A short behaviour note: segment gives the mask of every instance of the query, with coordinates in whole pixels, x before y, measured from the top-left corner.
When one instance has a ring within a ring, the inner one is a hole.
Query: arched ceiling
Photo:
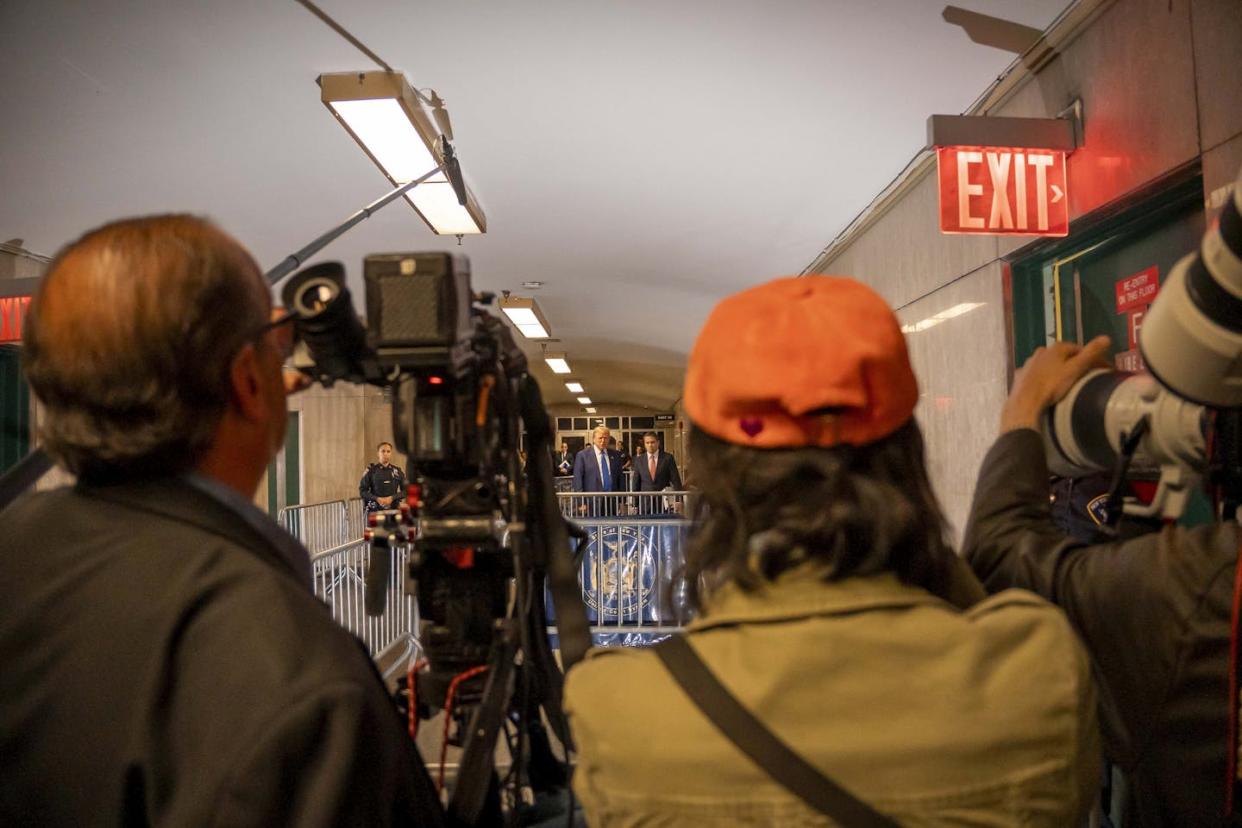
[[[477,289],[535,296],[588,394],[597,402],[666,409],[679,397],[684,361],[696,331],[717,298],[767,278],[801,271],[922,146],[927,115],[962,112],[1014,56],[971,40],[940,17],[944,5],[926,0],[679,0],[546,0],[437,3],[323,0],[321,7],[419,88],[434,88],[447,103],[466,177],[488,216],[489,232],[463,241],[433,236],[405,204],[393,203],[314,258],[344,261],[361,311],[361,260],[366,253],[450,249],[470,255]],[[374,64],[293,0],[205,2],[186,0],[8,0],[0,5],[0,194],[0,235],[46,255],[93,225],[126,215],[177,210],[209,215],[249,246],[263,266],[271,266],[387,190],[388,183],[319,102],[319,73],[375,69]],[[1068,0],[974,0],[965,7],[1043,30]],[[573,402],[563,383],[539,363],[536,370],[549,403]],[[520,288],[528,279],[545,282],[538,292]]]

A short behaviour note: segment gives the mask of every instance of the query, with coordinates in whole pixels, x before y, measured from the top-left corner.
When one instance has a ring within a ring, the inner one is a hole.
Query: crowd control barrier
[[[413,596],[405,595],[405,565],[408,558],[408,547],[394,549],[391,559],[384,614],[377,616],[368,616],[365,611],[365,581],[370,553],[370,544],[361,538],[311,554],[313,593],[325,603],[336,621],[363,641],[372,657],[401,647],[407,652],[394,654],[402,668],[417,647],[415,636],[418,625],[417,609]]]
[[[562,510],[588,534],[579,569],[579,579],[594,642],[600,646],[647,645],[679,630],[692,616],[683,572],[690,521],[684,518],[685,493],[654,493],[647,495],[601,493],[560,495]],[[549,623],[555,622],[549,598]],[[644,514],[637,510],[645,505],[652,511]],[[577,550],[577,542],[571,540],[572,549]]]
[[[566,517],[579,522],[618,517],[635,519],[662,518],[673,517],[690,518],[694,495],[690,492],[669,490],[660,492],[594,492],[590,493],[558,492],[557,496],[562,514]]]
[[[278,521],[285,530],[299,540],[312,555],[323,550],[334,548],[351,541],[361,539],[362,533],[360,527],[355,533],[349,521],[346,500],[334,500],[319,503],[286,507],[281,509],[278,515]]]

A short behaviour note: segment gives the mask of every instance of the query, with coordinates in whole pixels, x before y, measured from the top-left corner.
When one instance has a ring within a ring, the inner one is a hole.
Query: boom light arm
[[[434,233],[444,235],[476,234],[486,232],[486,217],[461,177],[454,152],[446,137],[441,134],[424,108],[420,99],[401,73],[381,71],[324,74],[318,78],[322,101],[368,156],[395,186],[411,180],[417,173],[434,166],[442,170],[406,198]]]

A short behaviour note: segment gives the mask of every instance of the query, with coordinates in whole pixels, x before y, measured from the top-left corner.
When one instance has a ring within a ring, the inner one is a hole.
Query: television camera
[[[1236,518],[1242,505],[1242,174],[1219,217],[1205,235],[1199,249],[1180,259],[1169,273],[1139,332],[1139,349],[1149,373],[1132,373],[1103,369],[1093,370],[1076,383],[1063,400],[1047,412],[1043,429],[1050,471],[1063,476],[1077,476],[1090,472],[1113,471],[1108,513],[1114,523],[1123,513],[1140,517],[1180,518],[1194,489],[1206,479],[1215,500],[1218,520]],[[1159,476],[1154,499],[1149,505],[1119,496],[1128,473]]]
[[[552,752],[540,710],[567,751],[572,742],[561,706],[562,674],[552,654],[545,621],[545,578],[553,594],[564,661],[570,667],[589,645],[589,632],[569,548],[570,528],[560,515],[553,486],[551,425],[525,357],[502,322],[484,310],[492,296],[472,294],[468,259],[442,252],[369,255],[363,263],[368,315],[365,328],[355,314],[340,263],[325,263],[305,268],[290,278],[281,292],[301,341],[293,365],[326,387],[340,380],[392,389],[394,443],[410,458],[410,484],[398,508],[369,516],[366,533],[371,555],[365,586],[367,612],[383,613],[393,550],[408,546],[406,591],[416,596],[421,620],[419,638],[425,658],[397,695],[403,712],[427,719],[443,708],[454,727],[445,731],[463,750],[458,779],[447,813],[450,825],[500,824],[504,810],[512,823],[535,794],[565,785],[568,771]],[[502,733],[510,743],[514,766],[503,783],[495,772],[494,749]],[[524,429],[529,460],[524,470],[519,459],[519,436]]]

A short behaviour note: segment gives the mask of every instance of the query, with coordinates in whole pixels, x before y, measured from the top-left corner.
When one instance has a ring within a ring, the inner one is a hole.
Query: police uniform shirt
[[[392,497],[402,495],[405,485],[404,473],[398,466],[391,464],[385,466],[378,463],[371,463],[364,475],[361,487],[361,494],[365,499],[372,500],[381,497]]]

